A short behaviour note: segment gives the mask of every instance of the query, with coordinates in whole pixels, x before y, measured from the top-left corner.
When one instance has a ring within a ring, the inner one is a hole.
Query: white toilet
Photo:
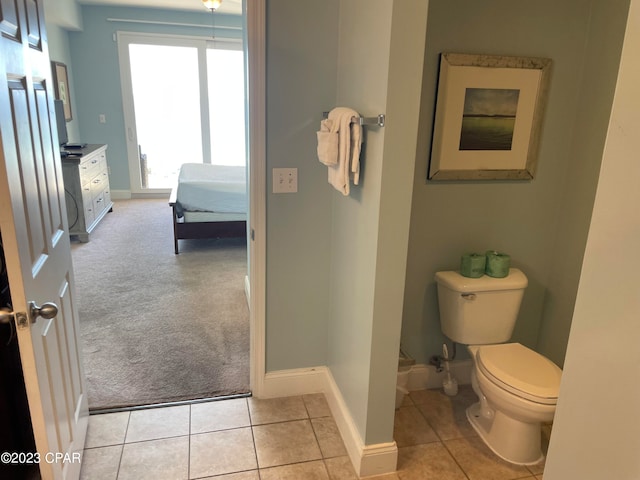
[[[528,282],[526,276],[519,269],[511,268],[507,277],[497,278],[486,276],[479,278],[468,278],[455,271],[437,272],[435,276],[437,284],[441,326],[443,333],[454,342],[467,345],[474,361],[474,367],[471,377],[473,388],[480,400],[467,409],[467,417],[476,431],[493,452],[511,463],[525,465],[537,463],[544,458],[541,449],[541,422],[552,421],[555,411],[562,371],[550,360],[518,343],[502,343],[509,341],[513,331],[523,295]]]

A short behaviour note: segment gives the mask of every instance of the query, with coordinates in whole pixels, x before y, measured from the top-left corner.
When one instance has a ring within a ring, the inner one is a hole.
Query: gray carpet
[[[108,214],[91,235],[89,243],[71,242],[85,370],[88,381],[89,406],[91,410],[204,398],[249,392],[249,316],[244,289],[247,262],[246,241],[242,239],[198,240],[180,240],[180,255],[173,254],[171,211],[167,200],[145,200],[116,201],[113,212]]]

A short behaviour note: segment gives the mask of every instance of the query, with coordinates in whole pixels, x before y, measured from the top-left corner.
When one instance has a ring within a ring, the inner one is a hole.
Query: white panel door
[[[80,354],[77,308],[74,303],[74,287],[62,175],[53,107],[53,91],[44,24],[42,0],[0,0],[0,231],[5,253],[13,309],[25,322],[17,327],[18,341],[42,479],[78,479],[80,469],[80,458],[85,439],[88,417],[88,406]],[[46,302],[55,302],[59,311],[51,318],[36,317],[30,309],[30,301],[41,307]]]

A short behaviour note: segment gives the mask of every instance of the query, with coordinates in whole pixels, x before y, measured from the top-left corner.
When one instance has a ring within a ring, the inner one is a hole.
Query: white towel
[[[317,148],[318,160],[325,165],[330,166],[336,165],[338,162],[338,155],[339,135],[337,131],[337,122],[335,129],[333,120],[326,119],[321,121],[321,126],[320,131],[317,132],[317,139],[318,143]]]
[[[361,126],[357,123],[351,123],[352,117],[360,117],[357,112],[349,108],[341,107],[333,108],[329,113],[328,120],[333,121],[332,130],[337,126],[338,140],[338,161],[336,165],[328,166],[328,182],[344,195],[349,195],[351,178],[356,186],[359,181],[359,159],[361,148]]]

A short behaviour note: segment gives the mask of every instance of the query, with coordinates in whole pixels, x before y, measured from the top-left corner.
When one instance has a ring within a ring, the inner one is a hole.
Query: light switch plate
[[[297,168],[273,168],[272,172],[273,180],[273,193],[297,193]]]

